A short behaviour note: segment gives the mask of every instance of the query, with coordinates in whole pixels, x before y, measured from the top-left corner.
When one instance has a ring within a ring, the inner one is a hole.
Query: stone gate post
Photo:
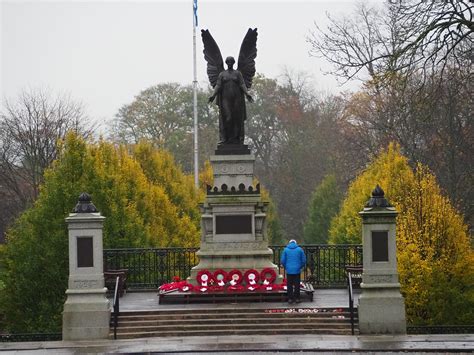
[[[67,299],[64,305],[63,318],[63,340],[108,339],[109,325],[111,310],[104,285],[103,266],[103,241],[102,230],[105,217],[101,216],[93,204],[88,194],[82,193],[74,210],[65,220],[68,225],[69,243],[69,275],[68,288],[66,292]]]
[[[377,185],[363,211],[359,212],[362,218],[363,228],[363,259],[362,292],[359,298],[359,329],[361,334],[406,334],[405,306],[404,299],[400,292],[400,286],[398,276],[396,254],[396,220],[397,212],[384,197],[384,191]]]

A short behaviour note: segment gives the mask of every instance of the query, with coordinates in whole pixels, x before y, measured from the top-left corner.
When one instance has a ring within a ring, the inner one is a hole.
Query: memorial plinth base
[[[246,146],[233,147],[227,146],[221,146],[215,153],[227,149],[233,153],[211,156],[210,160],[213,168],[214,180],[214,186],[208,186],[207,196],[201,207],[201,246],[197,254],[199,258],[199,264],[192,269],[188,282],[197,285],[196,276],[201,271],[206,270],[212,273],[217,270],[221,269],[227,272],[237,269],[243,273],[247,270],[254,269],[259,272],[269,267],[278,275],[278,267],[272,262],[273,256],[272,250],[268,248],[268,241],[266,229],[266,212],[268,203],[263,201],[260,194],[260,186],[253,186],[255,157],[251,154],[233,154],[237,152],[248,150]],[[280,284],[284,278],[277,276],[276,284]]]
[[[110,326],[109,324],[111,311],[109,301],[105,296],[106,288],[101,289],[73,290],[66,290],[67,299],[64,305],[63,318],[63,340],[80,340],[103,339],[108,339]]]
[[[369,285],[361,283],[362,293],[359,298],[358,312],[359,318],[359,326],[360,334],[406,334],[405,304],[404,299],[399,290],[400,284],[383,284]]]

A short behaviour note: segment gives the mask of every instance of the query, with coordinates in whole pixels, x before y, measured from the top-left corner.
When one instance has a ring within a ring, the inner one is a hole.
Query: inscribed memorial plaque
[[[388,261],[388,231],[372,231],[372,262],[384,262]]]
[[[93,237],[77,237],[77,267],[94,267],[93,258]]]
[[[216,215],[216,234],[252,234],[252,215]]]

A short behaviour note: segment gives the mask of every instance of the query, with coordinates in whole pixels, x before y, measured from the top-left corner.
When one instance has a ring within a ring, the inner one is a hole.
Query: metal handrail
[[[114,339],[117,339],[117,333],[118,319],[120,310],[119,299],[119,288],[120,276],[117,276],[116,279],[114,294],[113,307],[113,317],[114,335]]]
[[[347,274],[348,285],[349,301],[350,320],[351,322],[351,332],[353,336],[354,334],[354,309],[353,304],[354,306],[354,300],[352,284],[352,275],[350,271],[348,271]]]

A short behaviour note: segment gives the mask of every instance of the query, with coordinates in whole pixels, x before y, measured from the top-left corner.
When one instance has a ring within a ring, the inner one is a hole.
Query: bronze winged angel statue
[[[219,144],[243,144],[245,135],[244,122],[246,119],[246,112],[245,97],[249,102],[253,102],[253,98],[248,91],[251,87],[252,81],[256,71],[255,66],[255,60],[257,53],[256,43],[257,39],[257,29],[249,29],[245,36],[240,49],[236,71],[233,67],[235,63],[235,59],[230,56],[226,58],[225,62],[228,67],[225,71],[222,56],[218,46],[208,30],[201,30],[204,47],[203,53],[207,64],[207,72],[211,85],[214,89],[213,93],[209,100],[210,104],[215,99],[219,109],[219,126],[220,140]]]

